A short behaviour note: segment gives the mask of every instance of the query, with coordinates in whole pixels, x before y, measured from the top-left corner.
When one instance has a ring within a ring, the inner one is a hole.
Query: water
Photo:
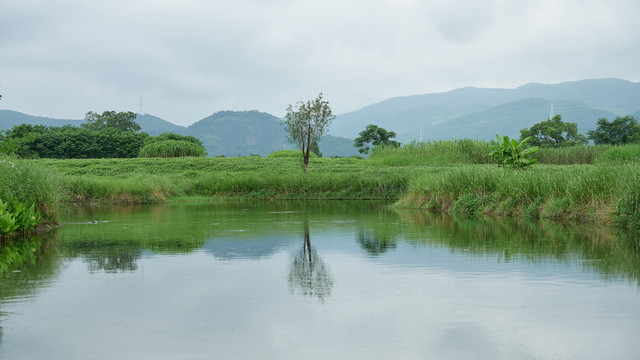
[[[375,202],[264,202],[216,204],[174,204],[144,207],[109,207],[85,209],[65,218],[53,238],[43,240],[36,263],[14,267],[0,277],[0,359],[212,359],[384,359],[529,359],[635,359],[640,352],[637,336],[640,332],[640,254],[638,237],[597,227],[564,227],[556,224],[439,216],[413,212],[394,212]]]

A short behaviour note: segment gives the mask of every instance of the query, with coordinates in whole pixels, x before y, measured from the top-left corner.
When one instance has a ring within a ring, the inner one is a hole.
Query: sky
[[[515,88],[530,82],[555,83],[585,79],[614,77],[640,82],[640,29],[640,1],[634,0],[316,0],[0,0],[0,108],[61,119],[82,119],[88,111],[101,112],[109,110],[139,112],[142,98],[142,111],[180,125],[188,125],[221,110],[257,110],[283,117],[289,104],[315,99],[321,91],[335,114],[347,113],[391,97],[441,92],[463,87]]]

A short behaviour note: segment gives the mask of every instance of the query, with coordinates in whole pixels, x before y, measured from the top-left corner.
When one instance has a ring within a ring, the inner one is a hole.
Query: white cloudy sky
[[[0,108],[59,118],[83,118],[86,111],[138,111],[141,94],[145,112],[185,126],[220,110],[260,110],[282,117],[288,104],[314,98],[322,91],[336,113],[348,112],[390,97],[446,91],[465,86],[512,88],[530,82],[554,83],[589,78],[617,77],[640,82],[640,0],[215,0],[0,0]]]

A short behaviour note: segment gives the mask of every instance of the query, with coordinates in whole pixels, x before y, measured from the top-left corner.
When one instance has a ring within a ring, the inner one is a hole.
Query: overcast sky
[[[322,91],[337,115],[392,97],[446,91],[465,86],[514,88],[529,82],[553,83],[590,78],[616,77],[640,82],[640,0],[317,0],[0,0],[0,107],[40,116],[81,119],[87,111],[138,111],[141,94],[144,112],[185,126],[221,110],[259,110],[283,117],[288,104],[315,98]]]

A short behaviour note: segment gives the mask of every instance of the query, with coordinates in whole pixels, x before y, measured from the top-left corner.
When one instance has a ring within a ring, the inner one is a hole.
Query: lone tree
[[[583,145],[587,144],[588,140],[584,135],[578,133],[577,123],[562,122],[561,115],[556,115],[552,118],[533,125],[529,130],[528,128],[522,129],[520,139],[521,141],[531,136],[530,145],[542,147],[551,147],[555,148],[568,146]]]
[[[295,106],[289,105],[287,111],[283,124],[287,133],[287,138],[291,143],[295,144],[301,149],[303,156],[303,168],[305,173],[307,173],[310,153],[314,144],[328,131],[328,127],[335,117],[333,114],[328,102],[322,99],[322,93],[320,93],[317,99],[305,102],[297,102]]]
[[[640,142],[640,125],[636,119],[632,116],[626,116],[624,117],[616,117],[614,121],[609,122],[607,118],[600,118],[597,122],[597,129],[588,131],[587,134],[589,139],[593,140],[595,144],[606,144],[619,145]]]
[[[395,147],[399,147],[400,143],[391,139],[396,137],[396,133],[392,131],[388,131],[376,125],[370,124],[364,130],[360,132],[358,137],[354,141],[354,147],[357,147],[359,152],[367,155],[372,148],[382,145],[386,145]]]
[[[87,121],[80,126],[92,130],[102,130],[106,128],[114,128],[122,131],[126,131],[130,130],[137,131],[141,129],[140,125],[135,122],[137,115],[132,112],[124,112],[106,111],[100,114],[90,111],[85,116],[85,121]]]

